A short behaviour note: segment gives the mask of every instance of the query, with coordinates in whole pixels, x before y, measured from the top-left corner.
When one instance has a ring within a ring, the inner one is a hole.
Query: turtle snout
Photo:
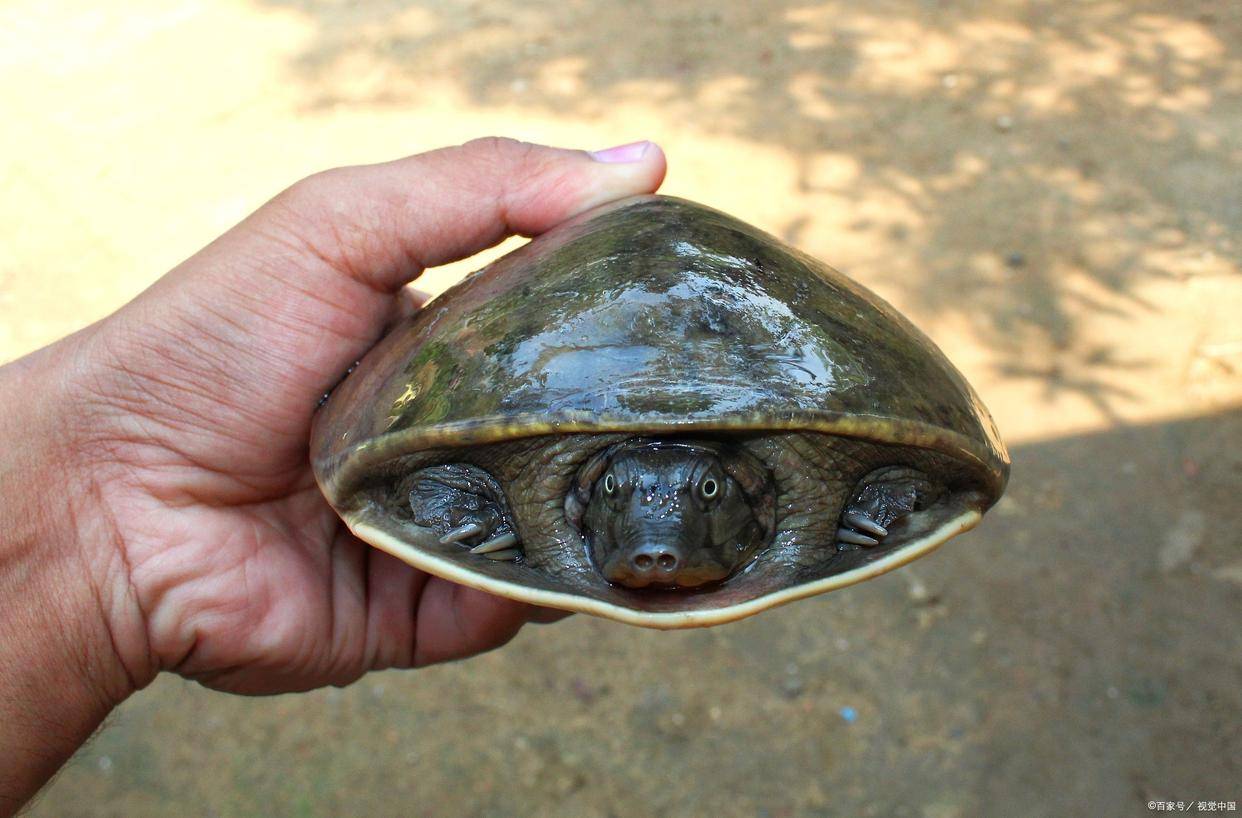
[[[650,586],[667,587],[692,587],[723,579],[731,572],[732,566],[719,563],[706,553],[687,554],[681,545],[656,542],[646,542],[635,547],[619,550],[604,562],[602,572],[607,581],[629,588],[642,588]]]
[[[606,573],[609,581],[631,587],[643,587],[652,583],[675,584],[678,570],[684,563],[684,557],[678,548],[668,545],[653,543],[644,543],[621,555],[619,559],[614,560]]]

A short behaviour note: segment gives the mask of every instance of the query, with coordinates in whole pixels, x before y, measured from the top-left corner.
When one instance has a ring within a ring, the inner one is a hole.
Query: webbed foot
[[[457,543],[469,548],[470,552],[495,560],[514,560],[523,553],[502,491],[498,483],[483,469],[467,464],[448,464],[422,469],[414,474],[409,500],[416,524],[433,530],[444,544]]]
[[[844,551],[875,547],[887,536],[893,523],[913,512],[927,507],[938,499],[942,491],[920,471],[904,467],[886,467],[873,472],[863,479],[842,514],[836,537],[838,551]]]

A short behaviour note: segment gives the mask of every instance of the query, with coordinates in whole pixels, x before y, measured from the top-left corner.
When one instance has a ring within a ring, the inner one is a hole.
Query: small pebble
[[[1008,115],[1000,115],[995,120],[994,124],[997,130],[1004,132],[1010,131],[1014,125],[1014,118]]]
[[[920,606],[934,604],[938,601],[938,594],[931,592],[923,581],[908,568],[905,574],[908,582],[908,597],[913,605]]]
[[[801,678],[797,676],[787,676],[782,683],[781,690],[785,696],[792,699],[798,697],[804,690],[804,684]]]
[[[857,713],[855,709],[849,706],[845,706],[839,709],[839,714],[844,721],[848,724],[853,724],[857,719]]]
[[[1180,514],[1174,525],[1167,530],[1164,543],[1159,550],[1157,556],[1159,566],[1162,572],[1169,573],[1183,567],[1192,560],[1203,541],[1208,530],[1206,514],[1195,509],[1187,509]]]
[[[587,682],[580,678],[574,678],[571,682],[570,687],[570,691],[575,698],[582,703],[588,705],[592,703],[597,697],[598,691]]]

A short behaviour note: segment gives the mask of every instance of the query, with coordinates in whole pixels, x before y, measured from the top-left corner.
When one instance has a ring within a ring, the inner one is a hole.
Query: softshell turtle
[[[660,629],[728,622],[788,601],[852,584],[902,565],[974,526],[1004,490],[1009,460],[992,420],[971,387],[928,338],[877,296],[822,263],[723,213],[680,199],[648,195],[607,205],[563,224],[467,278],[392,330],[328,396],[316,419],[312,448],[314,472],[327,498],[358,537],[430,573],[507,597]]]

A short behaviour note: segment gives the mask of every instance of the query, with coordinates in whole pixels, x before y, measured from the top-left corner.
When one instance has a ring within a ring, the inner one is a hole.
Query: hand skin
[[[220,690],[259,695],[351,683],[369,670],[413,667],[469,656],[507,642],[527,620],[551,620],[558,615],[432,578],[353,538],[322,498],[308,467],[308,431],[316,401],[375,341],[400,308],[397,292],[425,268],[464,257],[511,234],[534,235],[593,205],[658,188],[666,167],[660,148],[650,144],[601,155],[489,138],[380,165],[331,170],[298,182],[105,320],[0,369],[0,753],[0,815],[12,814],[44,784],[117,704],[167,670]]]

